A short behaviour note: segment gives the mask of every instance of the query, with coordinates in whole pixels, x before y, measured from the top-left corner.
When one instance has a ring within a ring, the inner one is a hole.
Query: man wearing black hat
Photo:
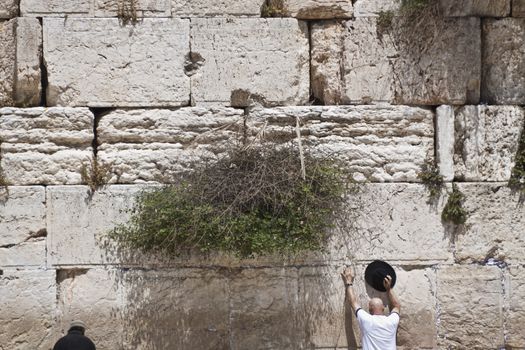
[[[71,324],[67,335],[58,340],[58,341],[53,348],[53,350],[97,350],[94,344],[89,338],[84,335],[85,331],[85,324],[81,321],[73,321]]]
[[[354,275],[351,268],[346,268],[341,275],[345,286],[346,298],[355,312],[361,332],[362,350],[396,350],[396,335],[399,322],[400,305],[392,290],[392,277],[389,275],[383,278],[383,286],[386,291],[390,306],[390,315],[384,316],[384,306],[382,300],[378,298],[372,298],[369,303],[369,313],[362,309],[357,300],[353,287]]]

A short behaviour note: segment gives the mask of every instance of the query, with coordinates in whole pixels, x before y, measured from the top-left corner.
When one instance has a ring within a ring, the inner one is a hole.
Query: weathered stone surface
[[[452,249],[450,245],[450,238],[442,225],[440,215],[446,198],[442,198],[435,208],[427,204],[428,192],[422,185],[410,184],[365,184],[358,194],[348,198],[349,206],[355,214],[354,229],[345,236],[341,237],[341,249],[349,252],[359,261],[368,261],[379,259],[401,264],[430,264],[438,262],[450,262],[452,258]]]
[[[72,269],[57,270],[57,287],[58,291],[57,298],[58,317],[55,331],[57,339],[67,333],[72,320],[83,320],[87,327],[86,333],[98,348],[106,349],[117,348],[122,345],[123,321],[122,312],[124,301],[121,292],[122,288],[118,283],[116,277],[117,271],[109,271],[102,268],[94,269]]]
[[[491,19],[484,20],[482,25],[484,41],[483,42],[483,83],[481,96],[483,101],[492,104],[525,104],[525,60],[522,59],[525,55],[525,19],[519,18],[507,18],[499,20]]]
[[[525,0],[513,0],[512,5],[512,16],[515,17],[525,17]]]
[[[132,205],[134,196],[143,188],[136,186],[113,186],[96,191],[91,197],[86,186],[53,186],[47,188],[46,201],[47,228],[48,232],[47,242],[48,264],[55,265],[80,265],[99,264],[124,260],[112,247],[104,245],[107,232],[118,224],[125,222],[129,216],[125,210]]]
[[[16,0],[0,0],[0,19],[7,19],[12,18],[17,16],[18,12],[18,1]]]
[[[222,272],[211,269],[178,269],[153,271],[141,270],[130,270],[122,274],[123,294],[126,307],[124,313],[124,346],[126,350],[138,349],[142,350],[151,349],[200,349],[204,350],[227,349],[238,349],[234,346],[230,346],[229,330],[230,322],[229,314],[230,309],[228,280]],[[256,305],[250,304],[249,307],[256,308]],[[265,323],[263,328],[270,326]],[[278,337],[277,333],[272,335]]]
[[[92,113],[86,108],[44,108],[40,107],[28,109],[6,108],[0,109],[0,137],[1,163],[4,174],[8,181],[14,185],[49,184],[81,184],[80,168],[91,159],[92,153],[91,146],[93,139],[93,128],[94,118]]]
[[[174,17],[182,16],[197,17],[204,17],[215,16],[219,17],[228,15],[243,16],[254,16],[259,17],[261,13],[261,8],[266,1],[264,0],[221,0],[217,1],[201,0],[171,0],[172,6],[172,13]]]
[[[14,105],[14,96],[15,74],[14,74],[16,67],[16,19],[6,21],[0,21],[0,106]]]
[[[287,16],[289,16],[301,19],[323,19],[346,18],[351,18],[353,13],[352,2],[347,0],[283,0],[269,0],[269,6],[278,6],[281,2],[283,5],[283,9]]]
[[[376,16],[383,12],[390,11],[394,11],[398,10],[401,4],[401,0],[355,0],[353,5],[354,9],[354,17],[365,17]]]
[[[426,109],[386,105],[382,106],[300,107],[286,107],[256,110],[249,114],[248,124],[257,132],[263,126],[269,139],[288,141],[296,138],[296,118],[299,118],[304,143],[323,155],[334,155],[345,162],[356,180],[363,180],[383,182],[417,181],[417,173],[427,157],[431,156],[433,152],[433,113]]]
[[[520,205],[518,195],[513,195],[505,183],[494,183],[490,184],[459,184],[459,188],[464,194],[466,198],[464,206],[468,214],[465,232],[456,237],[456,259],[460,261],[473,262],[484,262],[491,258],[509,263],[522,263],[525,255],[525,216],[525,207]]]
[[[250,349],[287,349],[301,346],[304,341],[304,321],[298,317],[298,295],[297,272],[293,269],[267,268],[269,269],[244,269],[230,279],[230,306],[231,350]]]
[[[525,307],[523,303],[525,296],[525,267],[513,266],[509,268],[508,285],[508,309],[506,313],[506,344],[510,346],[513,349],[525,348]]]
[[[504,342],[503,325],[503,292],[501,271],[496,267],[472,266],[453,266],[439,268],[437,274],[437,297],[440,310],[439,333],[438,344],[440,348],[498,349],[503,347]]]
[[[134,10],[137,16],[140,20],[145,17],[169,17],[171,14],[171,7],[170,0],[134,0]],[[119,0],[95,0],[95,8],[94,12],[96,17],[111,17],[120,16],[128,11],[128,14],[133,15],[133,11],[129,12],[132,7],[128,4],[126,7],[126,2]],[[175,17],[181,17],[176,15]]]
[[[465,0],[461,1],[453,0],[440,0],[440,5],[443,15],[447,17],[466,17],[470,16],[483,17],[504,17],[510,15],[511,5],[511,0]]]
[[[192,162],[204,157],[211,157],[224,150],[225,146],[240,137],[244,119],[242,110],[227,108],[195,108],[183,108],[175,111],[165,110],[138,110],[130,111],[118,110],[103,116],[98,125],[98,158],[102,163],[111,164],[112,182],[124,183],[169,182],[174,175],[190,168]]]
[[[15,75],[16,79],[15,92],[15,105],[23,107],[38,106],[41,99],[41,76],[40,63],[42,52],[42,29],[38,20],[34,18],[22,18],[17,18],[16,35],[17,33],[16,60],[16,68]]]
[[[47,101],[49,105],[88,106],[100,107],[119,106],[177,106],[189,103],[190,81],[184,70],[185,58],[189,51],[189,20],[181,19],[145,19],[133,26],[120,26],[118,19],[65,19],[44,18],[44,54],[48,75]]]
[[[70,16],[81,15],[86,15],[90,13],[92,0],[20,0],[20,11],[22,16],[43,16],[47,17],[52,16],[62,16],[66,15]]]
[[[391,30],[384,33],[378,33],[377,17],[360,18],[342,23],[336,22],[328,22],[312,25],[312,82],[314,94],[326,104],[358,104],[374,102],[391,102],[400,104],[423,105],[478,103],[479,99],[479,91],[481,63],[472,57],[480,57],[480,21],[476,18],[442,19],[433,18],[433,23],[413,29],[409,24],[397,25]],[[341,44],[337,45],[325,42],[327,37]],[[413,36],[417,33],[417,41]]]
[[[7,192],[0,189],[0,266],[30,266],[38,265],[43,266],[45,263],[45,237],[46,233],[45,212],[45,191],[44,187],[16,187],[10,186]]]
[[[260,19],[248,18],[242,19],[222,18],[200,19],[192,20],[191,31],[191,45],[193,66],[197,67],[192,73],[192,97],[196,103],[209,102],[229,104],[234,91],[247,90],[268,105],[276,105],[305,104],[309,98],[309,56],[308,29],[306,23],[288,18]]]
[[[454,177],[454,155],[455,147],[454,108],[451,106],[441,105],[436,110],[436,158],[440,174],[442,175],[444,181],[452,181]]]
[[[2,332],[0,332],[0,342],[2,348],[7,349],[51,349],[55,341],[53,334],[56,295],[55,278],[55,270],[4,270],[0,278],[0,293],[2,300],[0,307],[0,321],[2,325]]]
[[[517,106],[493,106],[482,105],[478,106],[467,106],[457,109],[455,113],[455,136],[451,136],[455,141],[455,151],[454,158],[455,178],[471,181],[508,181],[514,165],[514,160],[518,147],[521,132],[525,124],[525,110]]]

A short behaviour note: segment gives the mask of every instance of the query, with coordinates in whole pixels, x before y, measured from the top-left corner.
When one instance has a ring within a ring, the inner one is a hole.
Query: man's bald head
[[[384,313],[384,306],[382,300],[379,298],[371,298],[369,302],[369,310],[370,314],[375,315],[383,315]]]

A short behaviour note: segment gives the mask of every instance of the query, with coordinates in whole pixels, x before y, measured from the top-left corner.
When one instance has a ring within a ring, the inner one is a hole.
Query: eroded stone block
[[[467,106],[457,109],[455,113],[455,137],[454,172],[456,178],[468,181],[508,181],[514,166],[514,161],[518,148],[521,132],[525,124],[525,112],[523,108],[516,106],[493,106],[482,105],[478,106]]]
[[[7,19],[12,18],[17,16],[19,11],[18,6],[18,1],[16,0],[0,0],[0,19]]]
[[[513,0],[512,5],[512,16],[515,17],[525,17],[525,0]]]
[[[286,107],[256,110],[249,114],[248,124],[256,134],[264,125],[265,133],[269,139],[276,139],[282,142],[296,139],[296,120],[298,117],[303,142],[317,154],[335,156],[346,164],[356,180],[362,181],[385,182],[417,181],[417,174],[426,158],[433,154],[433,113],[426,109],[386,105],[382,106],[301,107]]]
[[[414,29],[408,21],[394,21],[391,29],[385,30],[377,27],[377,17],[359,18],[345,22],[326,22],[312,25],[312,80],[314,95],[326,104],[364,104],[379,102],[387,102],[399,104],[422,105],[478,103],[479,99],[479,92],[481,61],[472,58],[480,57],[480,21],[476,18],[442,19],[434,18],[432,23]],[[337,45],[326,42],[327,37],[343,44]],[[417,40],[412,37],[417,33]]]
[[[440,310],[439,335],[438,344],[440,348],[494,349],[503,347],[504,342],[503,325],[503,294],[501,269],[494,267],[472,266],[453,266],[440,268],[437,272],[437,296]]]
[[[55,341],[53,334],[56,295],[55,270],[3,270],[3,275],[0,275],[0,293],[2,300],[0,307],[0,321],[3,325],[0,334],[0,344],[7,349],[51,349]]]
[[[525,348],[525,308],[523,304],[523,301],[525,297],[525,267],[513,266],[509,268],[508,285],[508,298],[509,302],[508,309],[506,313],[506,329],[507,331],[506,344],[514,349]]]
[[[9,182],[14,185],[51,184],[81,184],[81,177],[80,170],[83,164],[87,164],[92,156],[93,127],[94,119],[93,114],[86,108],[45,108],[40,107],[28,109],[6,108],[0,109],[0,149],[2,154],[1,163],[4,175]]]
[[[70,16],[81,15],[86,15],[90,13],[91,0],[20,0],[20,11],[22,16],[43,16],[47,17],[52,16],[62,16],[66,15]]]
[[[484,40],[483,43],[483,83],[481,96],[483,101],[492,104],[515,104],[520,105],[525,104],[525,60],[522,59],[525,55],[525,19],[519,18],[507,18],[498,20],[492,19],[485,19],[482,26]]]
[[[309,98],[309,56],[308,29],[306,23],[288,18],[257,19],[251,18],[239,19],[225,18],[192,19],[191,39],[192,61],[195,68],[192,72],[192,97],[196,103],[212,102],[229,105],[235,91],[247,91],[258,98],[265,105],[286,105],[305,104]]]
[[[354,17],[365,17],[376,16],[384,12],[391,11],[395,11],[399,9],[401,4],[401,0],[354,0]]]
[[[347,0],[283,0],[285,1],[277,0],[269,0],[269,6],[279,6],[282,2],[283,11],[289,16],[301,19],[323,19],[346,18],[351,18],[353,13],[352,2]]]
[[[94,11],[96,17],[112,17],[126,15],[136,15],[140,22],[145,17],[169,17],[171,13],[171,7],[170,0],[134,0],[133,9],[128,2],[121,0],[95,0]],[[176,15],[175,17],[181,17]]]
[[[185,108],[174,111],[166,110],[138,110],[130,111],[118,110],[103,116],[98,125],[98,140],[100,145],[98,149],[98,158],[102,163],[111,164],[112,179],[109,181],[118,183],[173,182],[173,176],[190,168],[193,162],[204,157],[213,157],[217,154],[223,152],[225,147],[242,135],[241,129],[244,121],[243,111],[239,109],[223,108]]]
[[[16,19],[6,21],[0,21],[0,106],[10,106],[14,105],[14,93],[15,77],[14,73],[16,65]]]
[[[186,56],[189,52],[189,20],[181,19],[145,19],[133,26],[121,26],[117,18],[93,19],[65,19],[44,18],[44,54],[48,75],[47,101],[49,105],[106,107],[115,106],[177,106],[189,104],[190,81],[184,70]]]
[[[468,214],[465,232],[457,236],[456,247],[456,259],[460,261],[473,262],[485,262],[490,258],[509,263],[522,263],[525,252],[525,213],[525,207],[520,205],[518,195],[512,194],[506,183],[478,184],[459,184],[459,188],[466,197],[464,207]]]
[[[171,0],[172,6],[172,13],[174,17],[180,16],[199,17],[204,17],[215,16],[219,17],[228,15],[243,16],[252,16],[259,17],[261,14],[261,7],[267,2],[264,0],[213,0]]]
[[[440,173],[443,177],[443,181],[452,181],[454,177],[454,153],[455,149],[454,108],[450,106],[443,105],[438,107],[436,110],[436,159]]]
[[[45,263],[45,238],[46,234],[45,211],[45,191],[44,187],[18,187],[10,186],[7,192],[0,190],[0,195],[2,200],[0,200],[0,266],[23,266],[38,265],[43,266]]]
[[[440,5],[444,16],[449,17],[466,17],[470,16],[483,17],[504,17],[510,15],[511,5],[511,0],[465,0],[461,1],[453,0],[440,0]]]
[[[304,320],[298,317],[298,296],[297,273],[294,269],[267,268],[269,269],[246,269],[231,277],[230,286],[230,306],[231,348],[237,350],[243,349],[258,348],[284,349],[298,347],[304,342]]]

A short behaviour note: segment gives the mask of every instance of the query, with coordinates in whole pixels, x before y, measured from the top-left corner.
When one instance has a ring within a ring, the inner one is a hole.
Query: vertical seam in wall
[[[306,21],[308,33],[308,42],[309,56],[308,60],[309,68],[309,99],[311,104],[315,99],[314,93],[313,90],[313,77],[312,66],[313,68],[312,61],[312,22],[310,21]]]
[[[188,18],[189,22],[189,39],[188,37],[189,43],[189,51],[188,56],[191,60],[192,48],[193,24],[191,18]],[[192,76],[189,76],[189,85],[190,89],[189,96],[189,106],[193,106],[196,104],[193,100],[193,80]]]
[[[480,57],[480,80],[479,84],[480,92],[479,100],[481,104],[487,103],[486,99],[485,84],[484,85],[485,79],[485,60],[484,58],[485,42],[484,23],[485,19],[481,17],[479,22],[480,26]]]
[[[47,90],[48,86],[47,67],[45,63],[44,54],[44,26],[42,17],[38,17],[39,22],[41,27],[41,33],[40,56],[40,65],[41,83],[41,87],[40,106],[47,106]]]

